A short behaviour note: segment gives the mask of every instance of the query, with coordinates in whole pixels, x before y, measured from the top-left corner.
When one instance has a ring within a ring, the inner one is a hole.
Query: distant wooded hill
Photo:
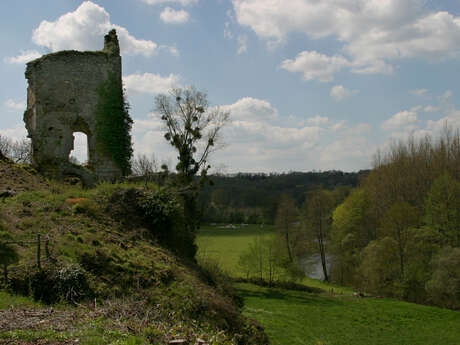
[[[350,189],[357,186],[362,177],[368,174],[370,170],[364,170],[357,172],[345,172],[333,170],[322,172],[300,172],[278,173],[239,173],[231,175],[213,175],[209,177],[214,186],[207,186],[202,190],[200,198],[203,222],[258,223],[272,223],[276,212],[276,208],[279,197],[284,194],[291,196],[299,207],[305,201],[305,197],[308,191],[319,186],[328,189],[342,188],[345,194]]]

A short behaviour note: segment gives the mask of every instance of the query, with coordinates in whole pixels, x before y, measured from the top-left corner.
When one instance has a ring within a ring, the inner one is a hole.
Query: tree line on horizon
[[[227,223],[238,224],[242,223],[255,224],[274,224],[276,220],[276,215],[279,201],[282,196],[288,196],[292,198],[296,207],[300,207],[305,201],[310,191],[317,189],[319,185],[326,189],[338,188],[345,191],[357,186],[359,182],[369,171],[365,170],[357,172],[346,172],[331,170],[332,171],[316,172],[260,173],[240,173],[229,175],[221,174],[209,176],[213,185],[204,186],[200,194],[201,219],[202,223]]]

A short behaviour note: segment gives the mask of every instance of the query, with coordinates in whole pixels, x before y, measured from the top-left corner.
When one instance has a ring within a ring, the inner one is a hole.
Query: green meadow
[[[390,299],[376,298],[357,298],[352,296],[352,290],[306,278],[301,283],[311,286],[322,288],[324,293],[311,293],[274,288],[270,289],[248,284],[236,283],[235,287],[245,302],[243,311],[245,315],[256,320],[263,325],[272,345],[426,345],[460,345],[460,312],[408,303]],[[239,255],[245,250],[257,235],[272,236],[274,228],[270,227],[249,226],[238,229],[223,229],[216,226],[207,226],[202,228],[198,235],[199,255],[215,259],[224,270],[234,277],[242,276],[237,264]]]
[[[258,236],[273,236],[274,226],[249,225],[233,228],[225,228],[225,225],[219,225],[215,226],[203,226],[200,230],[197,237],[198,252],[198,256],[211,259],[219,264],[222,269],[228,274],[233,277],[241,277],[242,275],[238,268],[238,261],[239,257],[244,251],[248,249],[250,243]]]

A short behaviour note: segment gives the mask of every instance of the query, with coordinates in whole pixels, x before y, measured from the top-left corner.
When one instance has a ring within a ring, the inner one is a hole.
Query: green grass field
[[[198,252],[198,256],[212,259],[217,262],[224,271],[233,277],[239,277],[243,275],[238,269],[238,261],[240,254],[244,252],[258,235],[265,236],[272,236],[274,231],[273,226],[265,226],[262,228],[258,225],[250,225],[235,229],[226,229],[219,226],[203,226],[200,230],[197,237]]]
[[[201,227],[197,237],[198,253],[199,257],[209,258],[218,263],[223,270],[232,277],[237,278],[244,278],[245,276],[238,266],[238,260],[240,255],[249,248],[250,243],[254,241],[257,236],[263,236],[268,237],[274,235],[274,227],[270,225],[266,225],[262,228],[258,225],[249,225],[245,227],[234,229],[226,229],[219,226],[208,226]],[[328,284],[318,280],[306,277],[301,281],[306,285],[327,290],[333,289],[335,293],[346,294],[353,294],[351,289],[332,284]]]
[[[277,289],[269,289],[247,284],[236,284],[237,289],[245,301],[244,314],[259,321],[264,327],[273,345],[430,345],[460,345],[460,313],[439,308],[423,306],[387,299],[365,298],[356,298],[349,296],[334,296],[320,295]]]
[[[390,299],[351,297],[351,289],[323,283],[317,280],[305,278],[303,284],[324,289],[325,293],[317,294],[279,289],[270,289],[248,284],[234,284],[238,291],[245,301],[244,314],[260,322],[264,327],[273,345],[423,345],[460,345],[460,313],[444,309],[413,304]],[[234,277],[242,276],[237,267],[238,257],[249,245],[261,230],[256,226],[249,226],[242,229],[223,229],[216,227],[205,227],[199,232],[197,241],[199,248],[199,254],[214,258],[222,267]],[[273,234],[273,228],[265,227],[263,231],[266,236]],[[334,294],[330,293],[333,288]]]

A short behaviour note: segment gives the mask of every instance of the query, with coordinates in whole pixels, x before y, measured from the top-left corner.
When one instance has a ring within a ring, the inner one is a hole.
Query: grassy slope
[[[360,299],[351,296],[351,290],[309,279],[305,279],[304,284],[322,288],[328,293],[316,294],[278,289],[269,289],[247,284],[237,284],[236,286],[245,303],[244,314],[261,322],[274,345],[313,345],[321,344],[330,345],[440,345],[460,345],[460,313],[443,309],[412,304],[389,299],[368,298]],[[206,251],[221,259],[223,266],[231,271],[234,276],[238,276],[239,272],[236,266],[230,266],[237,262],[237,253],[243,251],[255,235],[254,229],[242,230],[225,230],[214,228],[205,228],[199,235],[198,244],[207,244]],[[334,294],[330,294],[330,288],[334,288]]]
[[[14,188],[20,194],[0,202],[0,231],[7,231],[17,241],[27,241],[36,239],[37,233],[50,236],[50,256],[57,262],[57,266],[45,260],[44,248],[42,246],[42,265],[45,270],[59,268],[78,262],[88,273],[88,282],[98,298],[95,306],[93,300],[84,302],[78,307],[63,306],[52,310],[46,306],[0,292],[0,344],[7,339],[15,339],[15,343],[66,344],[78,340],[80,344],[165,344],[174,339],[186,339],[194,343],[198,338],[217,344],[242,344],[236,334],[258,334],[256,327],[243,317],[230,299],[221,294],[222,290],[210,287],[194,266],[183,262],[168,251],[145,239],[143,229],[130,226],[132,219],[116,219],[107,212],[118,202],[110,198],[114,190],[132,188],[136,185],[118,185],[104,184],[93,190],[84,190],[42,180],[31,171],[0,161],[0,169],[6,173],[0,176],[0,185],[7,186],[9,176],[15,175]],[[36,245],[16,245],[20,256],[19,266],[10,268],[10,278],[20,282],[36,272]],[[34,315],[32,319],[23,317],[29,314]],[[27,189],[20,184],[27,184]],[[125,207],[121,204],[114,207]]]

